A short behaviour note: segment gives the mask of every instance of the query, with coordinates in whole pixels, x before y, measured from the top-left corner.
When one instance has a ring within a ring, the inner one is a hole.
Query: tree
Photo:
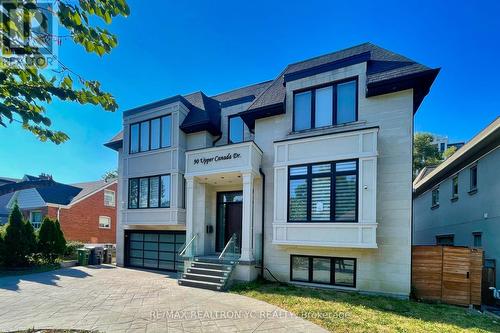
[[[116,170],[108,171],[102,176],[102,178],[103,180],[107,182],[118,178],[118,170],[114,169]]]
[[[0,226],[0,265],[1,267],[4,263],[4,252],[5,254],[4,245],[4,237],[5,231],[3,226]]]
[[[35,239],[33,229],[30,222],[24,222],[22,214],[16,202],[10,214],[8,223],[5,228],[5,232],[3,244],[3,261],[8,266],[24,266],[29,264],[30,258],[33,254],[35,246]],[[28,223],[31,226],[27,226]]]
[[[42,222],[42,223],[38,232],[38,251],[41,255],[46,261],[52,262],[56,259],[53,255],[55,251],[55,244],[56,234],[55,227],[53,222],[49,217],[45,217]]]
[[[0,125],[4,127],[13,122],[21,123],[23,129],[29,131],[42,141],[50,140],[58,145],[70,138],[66,133],[51,129],[51,120],[46,114],[46,107],[56,98],[65,101],[97,105],[108,111],[115,111],[118,106],[112,95],[102,90],[99,81],[87,80],[67,67],[53,54],[51,45],[56,41],[59,45],[64,40],[70,40],[84,47],[86,51],[101,56],[110,52],[117,44],[117,37],[98,25],[95,17],[99,18],[107,24],[111,24],[114,17],[121,16],[125,17],[129,15],[129,8],[125,0],[81,0],[75,4],[69,1],[60,0],[54,1],[54,7],[46,6],[35,0],[23,1],[0,1],[0,34],[2,39],[0,65]],[[67,35],[54,35],[50,30],[52,17],[56,18]],[[56,62],[58,69],[50,71],[47,66],[50,61]]]
[[[413,154],[413,169],[414,177],[426,166],[431,166],[440,164],[442,161],[442,157],[438,150],[436,146],[432,144],[433,138],[432,134],[426,133],[416,133],[414,137]]]
[[[449,146],[443,153],[443,157],[445,160],[452,156],[457,150],[457,147],[455,146]]]
[[[57,256],[58,255],[64,255],[64,254],[66,250],[66,241],[62,230],[59,222],[56,218],[55,222],[55,226],[56,234],[57,238],[56,239],[56,244],[55,248]]]
[[[38,250],[42,257],[42,258],[51,263],[55,261],[59,256],[63,255],[66,247],[66,242],[58,220],[54,221],[48,217],[45,217],[40,227],[38,235]]]

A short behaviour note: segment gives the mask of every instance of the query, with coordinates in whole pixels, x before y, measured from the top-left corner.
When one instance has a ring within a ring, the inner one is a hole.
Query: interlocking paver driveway
[[[30,275],[0,278],[0,331],[33,328],[73,328],[98,330],[104,332],[255,332],[261,331],[284,332],[325,332],[322,328],[267,303],[238,295],[178,286],[176,279],[162,273],[135,270],[116,267],[108,265],[93,267],[77,267]]]

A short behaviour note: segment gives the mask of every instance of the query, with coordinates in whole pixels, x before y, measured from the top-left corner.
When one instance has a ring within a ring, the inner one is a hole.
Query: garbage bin
[[[94,258],[93,259],[94,265],[99,265],[103,263],[104,255],[104,248],[102,247],[94,247],[94,255],[93,253]]]
[[[103,263],[106,264],[111,264],[112,262],[112,249],[110,248],[105,248],[104,251]]]
[[[77,256],[78,264],[82,266],[85,266],[89,264],[89,253],[88,249],[84,248],[79,248],[81,249],[77,249]]]
[[[94,265],[96,264],[95,259],[95,247],[91,246],[87,246],[86,248],[89,254],[88,264],[90,265]]]

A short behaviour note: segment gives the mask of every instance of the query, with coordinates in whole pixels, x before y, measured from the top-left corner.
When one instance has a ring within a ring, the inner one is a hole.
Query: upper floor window
[[[432,190],[432,207],[437,207],[439,204],[439,187]]]
[[[230,116],[228,119],[228,136],[229,140],[228,143],[239,143],[244,141],[244,124],[242,118],[238,116]]]
[[[330,162],[289,167],[289,180],[288,221],[293,222],[357,222],[357,206],[358,202],[357,187],[357,173],[358,163],[356,159],[351,161]]]
[[[474,232],[473,235],[473,246],[476,247],[482,247],[482,233],[480,232]]]
[[[339,82],[305,90],[298,91],[294,93],[294,117],[293,130],[298,131],[302,130],[352,122],[357,120],[357,79],[350,79]]]
[[[115,207],[115,192],[111,190],[104,190],[104,205],[107,206],[111,207]]]
[[[108,229],[112,228],[111,227],[111,218],[107,216],[99,216],[99,228]]]
[[[458,175],[457,175],[452,178],[452,199],[454,199],[458,198]]]
[[[171,115],[161,117],[130,125],[130,154],[168,147],[171,145]]]
[[[454,246],[454,235],[440,235],[436,236],[436,245],[449,246]]]
[[[470,168],[470,191],[476,191],[477,189],[477,164]]]
[[[43,216],[41,211],[31,211],[30,214],[30,221],[34,229],[36,229],[40,228],[42,222]]]
[[[129,209],[146,208],[170,208],[170,175],[161,175],[159,176],[155,176],[129,179],[129,192],[128,205]]]

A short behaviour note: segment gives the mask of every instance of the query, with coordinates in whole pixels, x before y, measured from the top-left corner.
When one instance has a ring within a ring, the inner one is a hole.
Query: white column
[[[242,224],[241,259],[243,261],[250,261],[254,259],[253,254],[252,234],[253,210],[253,202],[254,174],[250,173],[243,173],[242,177],[243,179],[243,196],[242,219]]]
[[[185,192],[186,190],[186,201],[185,205],[186,207],[186,242],[189,242],[193,236],[193,229],[194,223],[193,225],[194,217],[194,177],[185,177],[186,181]]]

